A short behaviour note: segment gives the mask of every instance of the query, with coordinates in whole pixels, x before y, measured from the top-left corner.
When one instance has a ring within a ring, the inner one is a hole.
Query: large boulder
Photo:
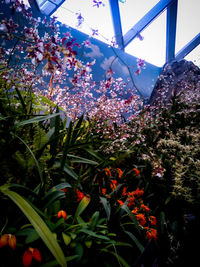
[[[151,106],[164,105],[168,104],[170,100],[173,95],[178,95],[184,91],[193,91],[200,90],[200,68],[196,66],[193,62],[191,62],[184,60],[179,61],[174,61],[165,65],[164,66],[162,71],[156,83],[149,100],[149,103]]]

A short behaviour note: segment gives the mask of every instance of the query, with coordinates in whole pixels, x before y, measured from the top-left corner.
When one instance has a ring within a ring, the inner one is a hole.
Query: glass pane
[[[176,44],[176,53],[181,49],[190,41],[200,32],[200,21],[199,17],[200,9],[200,0],[180,0],[182,1],[178,1],[177,25]]]
[[[48,1],[46,2],[41,6],[40,7],[41,12],[47,15],[51,13],[56,7],[56,5]]]
[[[57,17],[59,21],[71,27],[76,28],[80,31],[90,35],[94,32],[91,29],[98,30],[98,35],[95,34],[93,37],[107,43],[110,43],[114,35],[113,27],[112,22],[110,11],[109,1],[103,1],[106,5],[98,7],[93,6],[93,0],[66,0],[61,6],[53,15],[53,16]],[[80,13],[82,18],[82,22],[79,26],[79,21],[77,18]]]
[[[200,46],[199,44],[196,48],[191,51],[192,52],[188,54],[185,58],[186,60],[191,61],[200,68]]]
[[[119,2],[120,12],[122,27],[123,35],[135,25],[142,17],[156,5],[159,1],[159,0],[135,0],[126,0],[126,2],[124,3]]]
[[[143,59],[148,62],[157,66],[162,66],[165,62],[166,39],[166,11],[164,11],[161,15],[154,20],[142,33],[141,31],[141,35],[144,39],[142,41],[138,38],[136,38],[126,47],[125,51],[130,54],[142,59]]]

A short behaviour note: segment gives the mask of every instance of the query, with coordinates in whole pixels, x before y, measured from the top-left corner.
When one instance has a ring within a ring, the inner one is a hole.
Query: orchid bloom
[[[31,265],[32,261],[32,259],[34,259],[39,262],[41,263],[41,256],[39,250],[37,248],[33,248],[29,247],[25,252],[23,256],[23,264],[25,267],[29,267]]]
[[[62,210],[60,210],[57,215],[58,218],[63,217],[64,219],[65,220],[67,216],[66,212]]]
[[[13,250],[15,249],[16,245],[16,237],[14,235],[10,234],[5,234],[1,236],[0,241],[0,248],[8,244]]]

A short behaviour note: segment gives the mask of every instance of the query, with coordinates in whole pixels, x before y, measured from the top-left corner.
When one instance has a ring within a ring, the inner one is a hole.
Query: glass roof
[[[96,1],[90,0],[66,0],[53,14],[60,22],[77,29],[89,35],[93,35],[93,37],[109,44],[114,40],[114,31],[109,0]],[[162,66],[165,62],[166,40],[166,10],[153,21],[150,25],[141,32],[140,38],[136,38],[125,48],[125,52],[140,58],[157,66]],[[200,5],[200,0],[178,0],[177,22],[176,33],[176,38],[175,53],[179,52],[183,47],[199,33],[200,25],[199,15]],[[160,1],[158,0],[119,0],[119,7],[123,36],[150,10]],[[198,65],[200,54],[199,46],[186,57]],[[51,2],[50,4],[61,1],[62,0],[37,0],[37,2],[47,2]],[[99,6],[94,3],[101,3]]]

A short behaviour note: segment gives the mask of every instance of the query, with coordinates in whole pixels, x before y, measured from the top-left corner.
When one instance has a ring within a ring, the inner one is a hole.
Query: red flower
[[[126,192],[127,188],[125,187],[123,187],[122,194],[122,196],[126,196],[128,194]]]
[[[32,259],[34,259],[39,262],[41,263],[41,256],[39,250],[37,248],[33,248],[29,247],[25,252],[23,256],[23,264],[25,267],[29,267],[31,265],[32,261]]]
[[[127,205],[130,209],[132,206],[135,206],[135,202],[133,201],[135,201],[135,197],[134,196],[130,197]]]
[[[133,214],[137,214],[138,212],[138,208],[136,207],[131,211]]]
[[[65,211],[61,210],[60,210],[57,215],[58,218],[63,217],[65,220],[67,216],[67,215]]]
[[[106,175],[108,176],[112,176],[111,171],[110,172],[109,168],[105,168],[104,170]]]
[[[142,213],[135,215],[137,220],[138,220],[141,226],[144,226],[146,222],[146,220],[144,214],[140,214]]]
[[[157,221],[155,216],[150,216],[149,218],[151,225],[156,225]]]
[[[121,178],[123,174],[123,172],[120,168],[116,168],[117,173],[118,171],[119,178]]]
[[[133,169],[135,175],[138,176],[140,175],[140,171],[136,168]]]
[[[125,205],[123,204],[125,203],[121,200],[117,200],[117,201],[120,205],[121,206]]]
[[[78,189],[76,191],[76,198],[79,203],[84,197],[84,194]]]
[[[104,196],[106,193],[106,188],[102,188],[101,191],[101,192]]]
[[[111,182],[110,186],[113,191],[116,189],[117,185],[117,181],[115,180],[111,180]]]
[[[152,228],[146,227],[144,228],[147,230],[146,235],[149,240],[153,239],[156,240],[157,238],[157,230]]]
[[[2,247],[8,244],[13,250],[15,249],[16,245],[16,237],[14,235],[10,234],[5,234],[1,236],[0,241],[0,247]]]
[[[138,197],[142,196],[144,194],[144,190],[142,188],[141,191],[138,187],[134,192],[134,195]]]
[[[143,204],[141,204],[141,209],[144,211],[149,212],[150,210],[151,209],[147,206]],[[150,215],[150,217],[151,217],[151,216]]]
[[[67,190],[68,189],[64,188],[60,190],[64,192],[65,192],[66,194]]]

